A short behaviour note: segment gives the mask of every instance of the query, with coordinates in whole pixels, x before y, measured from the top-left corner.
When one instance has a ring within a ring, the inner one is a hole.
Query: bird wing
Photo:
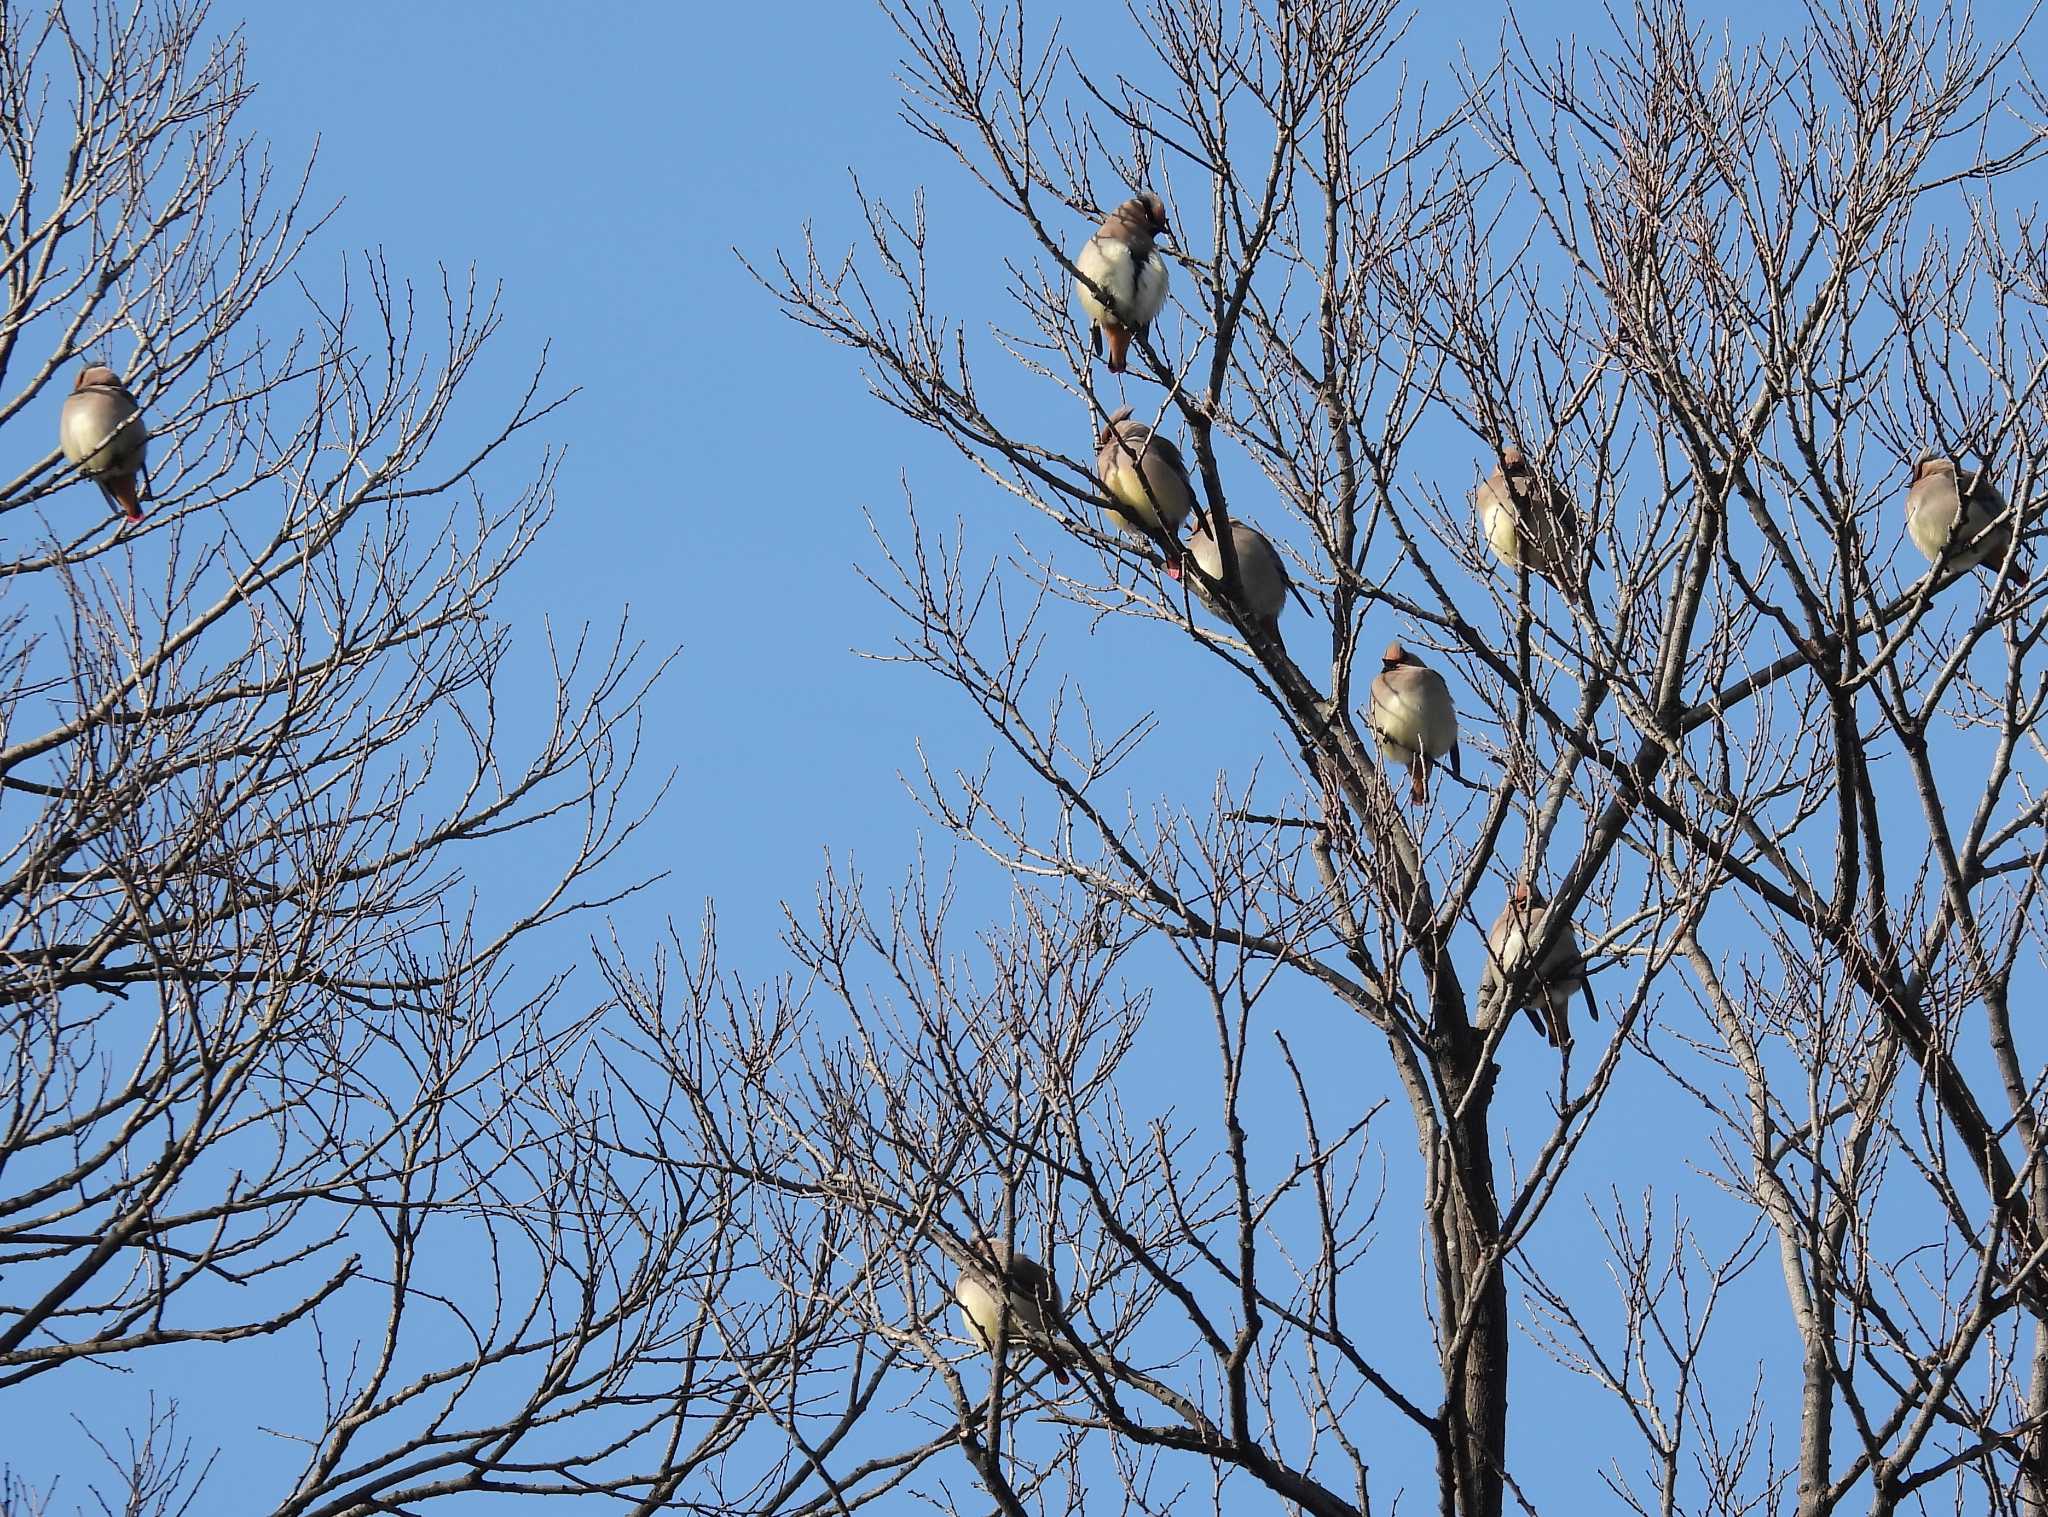
[[[1191,477],[1181,450],[1171,439],[1152,433],[1149,452],[1173,472],[1192,495],[1193,490]]]

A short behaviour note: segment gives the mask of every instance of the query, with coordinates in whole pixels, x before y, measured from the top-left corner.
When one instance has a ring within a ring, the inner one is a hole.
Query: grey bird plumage
[[[1119,374],[1125,372],[1127,351],[1133,334],[1144,334],[1165,303],[1168,281],[1167,265],[1156,249],[1155,240],[1172,234],[1162,199],[1156,194],[1146,191],[1120,204],[1075,257],[1077,297],[1091,320],[1091,350],[1101,356],[1107,339],[1109,370]]]
[[[1551,581],[1567,598],[1576,599],[1585,561],[1592,551],[1576,506],[1557,484],[1539,477],[1519,446],[1510,444],[1501,449],[1500,462],[1471,496],[1484,536],[1494,555],[1511,568],[1524,568]]]
[[[1526,1012],[1554,1046],[1562,1048],[1572,1041],[1568,1012],[1572,996],[1583,994],[1589,1012],[1597,1021],[1599,1012],[1590,987],[1585,961],[1573,929],[1567,924],[1527,983],[1515,1006],[1491,1007],[1500,1015],[1520,1009]],[[1483,1012],[1505,992],[1505,982],[1524,968],[1523,963],[1540,932],[1547,907],[1544,898],[1526,882],[1518,882],[1487,937],[1487,960],[1481,977],[1480,1000]]]
[[[1931,563],[1949,562],[1963,569],[1984,565],[1996,572],[2012,544],[2012,523],[2004,518],[2008,503],[1981,467],[1964,488],[1953,460],[1932,455],[1919,461],[1906,495],[1906,508],[1909,536]],[[2014,582],[2025,585],[2029,576],[2016,558],[2009,571]]]
[[[72,393],[65,400],[60,415],[60,447],[66,459],[99,485],[106,496],[131,523],[142,520],[141,500],[150,497],[144,470],[148,435],[138,404],[114,370],[104,365],[88,365],[78,376]]]
[[[1382,754],[1409,768],[1411,800],[1419,806],[1428,799],[1427,771],[1432,761],[1448,756],[1453,774],[1460,773],[1455,709],[1445,680],[1396,641],[1383,654],[1383,670],[1371,683],[1369,723]]]
[[[1063,1315],[1058,1289],[1043,1266],[1022,1252],[1005,1249],[1000,1240],[983,1235],[970,1240],[974,1258],[960,1268],[953,1295],[968,1335],[992,1353],[1000,1337],[1009,1351],[1036,1355],[1058,1383],[1065,1384],[1070,1376],[1064,1360],[1070,1355],[1052,1331]]]
[[[1225,585],[1234,593],[1240,604],[1277,634],[1278,620],[1293,583],[1277,550],[1263,534],[1244,523],[1232,521],[1230,530],[1237,577],[1235,585]],[[1187,555],[1209,580],[1224,581],[1224,566],[1221,548],[1207,521],[1199,519],[1186,542]],[[1194,581],[1198,589],[1204,588],[1200,578]]]
[[[1122,406],[1112,413],[1097,439],[1096,473],[1113,505],[1111,516],[1117,527],[1127,535],[1159,547],[1165,555],[1168,575],[1177,578],[1180,574],[1178,532],[1195,506],[1194,488],[1179,447],[1146,424],[1133,419],[1132,407]]]

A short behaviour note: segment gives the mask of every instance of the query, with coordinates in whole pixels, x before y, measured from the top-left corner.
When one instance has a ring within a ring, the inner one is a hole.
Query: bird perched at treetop
[[[992,1354],[1000,1337],[1009,1351],[1036,1355],[1061,1385],[1071,1376],[1065,1362],[1072,1355],[1053,1334],[1052,1327],[1062,1316],[1059,1292],[1042,1264],[1018,1251],[1005,1249],[1000,1240],[982,1234],[971,1240],[972,1260],[961,1267],[952,1292],[969,1336]]]
[[[1279,617],[1290,590],[1300,597],[1276,548],[1262,533],[1244,523],[1232,521],[1230,531],[1236,570],[1236,585],[1230,586],[1242,606],[1277,636]],[[1221,582],[1225,579],[1221,548],[1207,521],[1198,520],[1186,543],[1188,556],[1208,579]]]
[[[145,470],[148,434],[139,406],[113,369],[104,365],[89,365],[81,371],[60,413],[60,446],[65,458],[96,483],[131,524],[143,518],[141,501],[150,497]]]
[[[1091,321],[1091,350],[1100,357],[1106,339],[1110,372],[1125,373],[1127,351],[1133,334],[1144,334],[1165,303],[1168,283],[1167,265],[1155,247],[1155,239],[1172,235],[1163,202],[1157,194],[1146,191],[1119,205],[1075,257],[1077,296]]]
[[[1569,600],[1577,598],[1585,560],[1592,552],[1576,507],[1557,485],[1539,478],[1520,448],[1512,443],[1501,449],[1499,464],[1471,495],[1485,539],[1496,557],[1511,568],[1525,567],[1552,582]]]
[[[1931,455],[1918,462],[1905,499],[1909,535],[1930,562],[1941,565],[1945,559],[1962,569],[1983,565],[1998,570],[2013,540],[2004,497],[1981,467],[1971,478],[1966,492],[1960,486],[1956,465],[1949,458]],[[2029,577],[2016,559],[2010,569],[2012,579],[2023,586]]]
[[[1449,691],[1441,675],[1424,664],[1396,640],[1383,655],[1383,671],[1371,683],[1369,722],[1382,753],[1409,768],[1411,800],[1419,806],[1428,799],[1427,771],[1431,761],[1448,755],[1453,774],[1459,773],[1456,714]]]
[[[1589,1013],[1597,1020],[1599,1014],[1575,932],[1567,924],[1513,1006],[1496,1008],[1501,1014],[1523,1009],[1545,1034],[1551,1045],[1562,1048],[1572,1041],[1568,1017],[1569,1004],[1574,994],[1583,994]],[[1523,968],[1522,962],[1535,941],[1546,912],[1546,901],[1526,880],[1516,884],[1487,938],[1487,960],[1481,977],[1480,998],[1483,1009],[1492,997],[1504,993],[1505,982]]]
[[[1195,504],[1194,488],[1179,448],[1148,425],[1134,419],[1131,406],[1122,406],[1112,413],[1098,437],[1097,475],[1115,508],[1111,513],[1116,526],[1127,535],[1155,544],[1164,553],[1168,577],[1179,578],[1181,550],[1177,534]]]

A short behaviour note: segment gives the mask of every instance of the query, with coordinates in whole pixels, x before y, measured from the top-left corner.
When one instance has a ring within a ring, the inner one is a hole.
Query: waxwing
[[[1172,441],[1156,434],[1152,427],[1133,419],[1132,408],[1126,405],[1113,412],[1098,438],[1097,475],[1113,504],[1112,519],[1123,533],[1162,548],[1169,577],[1180,577],[1179,530],[1194,507],[1194,488],[1180,450]]]
[[[1279,553],[1264,535],[1250,526],[1233,520],[1230,531],[1237,575],[1235,593],[1241,605],[1277,635],[1278,620],[1287,596],[1294,587]],[[1198,520],[1186,543],[1188,556],[1209,580],[1224,581],[1224,566],[1220,546],[1207,521]]]
[[[1511,569],[1525,567],[1552,582],[1569,599],[1576,599],[1586,557],[1591,551],[1576,507],[1558,486],[1539,478],[1520,448],[1510,443],[1501,450],[1499,464],[1471,496],[1486,542],[1497,558]]]
[[[1099,356],[1107,338],[1109,371],[1120,374],[1126,370],[1126,355],[1133,333],[1144,334],[1165,303],[1168,283],[1167,265],[1155,248],[1155,239],[1170,235],[1170,226],[1161,197],[1147,191],[1116,207],[1075,257],[1077,297],[1091,320],[1091,350]]]
[[[138,404],[111,367],[91,364],[82,370],[60,413],[60,444],[63,456],[99,485],[106,497],[132,523],[142,520],[141,501],[150,497],[145,470],[148,433]]]
[[[1428,799],[1427,773],[1430,762],[1448,755],[1453,774],[1459,773],[1456,714],[1448,688],[1441,675],[1426,666],[1398,641],[1390,645],[1383,657],[1383,671],[1372,681],[1369,723],[1383,755],[1409,768],[1411,799],[1420,806]]]
[[[1568,1018],[1569,1003],[1575,994],[1583,994],[1590,1015],[1599,1019],[1584,959],[1573,931],[1568,925],[1552,946],[1538,971],[1531,975],[1516,1006],[1491,1008],[1498,1015],[1522,1008],[1544,1032],[1552,1046],[1563,1047],[1573,1041]],[[1517,882],[1487,937],[1487,958],[1479,989],[1482,1007],[1504,991],[1505,981],[1517,973],[1541,928],[1546,910],[1546,900],[1526,882]]]
[[[2012,524],[2005,516],[2007,505],[2001,493],[1980,468],[1969,481],[1966,495],[1960,490],[1956,464],[1946,457],[1930,456],[1919,461],[1906,496],[1907,529],[1914,543],[1933,564],[1948,562],[1962,569],[1986,564],[1995,572],[2005,557],[2012,540]],[[2027,573],[2016,560],[2011,567],[2011,577],[2018,585],[2027,583]]]
[[[992,1353],[1000,1337],[1010,1351],[1036,1355],[1061,1385],[1070,1375],[1064,1361],[1071,1353],[1057,1340],[1047,1319],[1049,1312],[1055,1324],[1062,1314],[1058,1289],[1042,1265],[1019,1251],[1005,1250],[1000,1240],[983,1235],[970,1240],[974,1259],[962,1267],[952,1291],[968,1336]],[[1001,1321],[1007,1307],[1007,1326]]]

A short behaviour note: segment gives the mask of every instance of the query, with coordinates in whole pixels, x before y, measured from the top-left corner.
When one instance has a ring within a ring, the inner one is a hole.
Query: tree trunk
[[[2026,1412],[2032,1430],[2025,1437],[2021,1450],[2022,1472],[2019,1484],[2019,1510],[2023,1517],[2048,1517],[2048,1426],[2044,1426],[2044,1419],[2048,1419],[2048,1324],[2037,1318],[2034,1331],[2034,1341]]]
[[[1445,1373],[1446,1427],[1457,1517],[1501,1517],[1503,1506],[1509,1348],[1507,1294],[1499,1255],[1500,1217],[1493,1190],[1490,1135],[1488,1125],[1495,1069],[1478,1063],[1484,1045],[1467,1027],[1454,1037],[1457,1078],[1445,1082],[1447,1090],[1470,1089],[1473,1081],[1481,1083],[1446,1127],[1452,1145],[1450,1191],[1439,1217],[1452,1236],[1444,1240],[1450,1259]]]

